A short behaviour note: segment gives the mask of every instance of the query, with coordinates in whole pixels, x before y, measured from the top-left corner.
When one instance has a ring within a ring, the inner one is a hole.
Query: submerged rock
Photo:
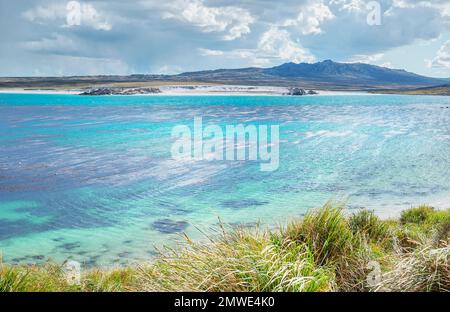
[[[239,200],[232,200],[222,201],[221,206],[225,208],[238,209],[250,207],[255,206],[259,206],[264,205],[270,203],[267,201],[262,201],[254,199],[243,199]]]
[[[104,87],[100,88],[96,88],[85,91],[79,94],[82,95],[88,95],[92,96],[97,95],[125,95],[146,94],[152,94],[161,93],[161,90],[158,88],[149,87],[147,88],[127,88],[107,87]]]
[[[160,219],[152,223],[152,228],[160,232],[168,234],[181,232],[185,230],[188,226],[188,223],[184,221],[176,221],[169,219]]]
[[[67,243],[57,246],[58,247],[64,249],[68,251],[81,247],[81,244],[78,242],[69,242],[71,243]]]

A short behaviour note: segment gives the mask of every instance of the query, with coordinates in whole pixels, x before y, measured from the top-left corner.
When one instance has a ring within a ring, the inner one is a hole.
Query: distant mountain
[[[262,84],[291,85],[301,85],[307,87],[319,87],[367,89],[388,88],[413,88],[440,85],[447,82],[449,80],[426,77],[402,70],[398,69],[393,69],[372,65],[360,63],[340,63],[328,60],[312,64],[308,63],[287,63],[270,68],[258,68],[224,69],[184,73],[176,76],[179,78],[185,78],[194,79],[198,81],[206,81]]]
[[[426,77],[399,69],[393,69],[361,63],[340,63],[328,60],[312,64],[306,63],[287,63],[269,68],[260,68],[254,67],[235,69],[223,69],[189,72],[176,75],[148,75],[144,74],[125,76],[90,76],[56,77],[0,78],[0,88],[67,88],[72,87],[85,88],[97,86],[110,86],[147,87],[151,82],[153,86],[161,82],[176,83],[211,83],[249,85],[283,86],[313,89],[346,90],[385,90],[414,89],[422,87],[438,86],[450,83],[450,79],[442,79]]]
[[[393,69],[372,65],[360,63],[337,63],[330,60],[325,61],[313,64],[302,63],[298,64],[292,63],[288,63],[265,70],[266,73],[283,77],[298,77],[316,79],[329,79],[335,81],[343,81],[354,80],[372,82],[383,82],[409,84],[435,84],[443,81],[438,79],[421,76],[404,70]]]

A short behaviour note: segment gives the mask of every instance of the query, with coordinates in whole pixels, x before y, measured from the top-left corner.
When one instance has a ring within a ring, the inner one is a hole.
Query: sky
[[[403,69],[432,77],[450,77],[450,0],[384,0],[376,1],[354,0],[173,0],[158,1],[154,0],[125,1],[113,0],[74,1],[35,0],[0,0],[0,76],[61,76],[80,75],[173,74],[189,71],[223,68],[257,67],[269,67],[288,62],[314,62],[330,59],[341,62],[361,62],[393,68]]]

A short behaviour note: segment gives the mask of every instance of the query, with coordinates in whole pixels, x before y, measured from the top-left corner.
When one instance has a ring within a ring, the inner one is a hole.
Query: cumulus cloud
[[[366,2],[362,0],[331,0],[329,1],[331,5],[335,5],[337,6],[339,11],[357,12],[361,12],[365,10],[366,6]]]
[[[202,0],[180,0],[182,1],[177,1],[171,6],[170,11],[164,13],[163,18],[174,18],[191,24],[198,27],[204,32],[223,32],[222,40],[233,40],[239,38],[245,34],[250,33],[250,29],[249,25],[254,22],[254,19],[248,11],[238,7],[232,6],[210,7],[206,6]]]
[[[98,30],[108,31],[112,29],[112,25],[102,16],[92,4],[73,1],[72,2],[56,3],[52,3],[45,6],[38,6],[23,12],[22,16],[28,21],[43,24],[51,22],[59,22],[61,26],[67,27],[78,26],[86,26]],[[68,19],[72,16],[77,18],[78,22],[74,24],[68,23]]]
[[[289,32],[276,26],[272,26],[269,30],[263,33],[259,39],[257,48],[251,49],[236,49],[228,51],[204,49],[199,49],[201,56],[223,56],[227,58],[238,58],[248,60],[249,64],[253,66],[262,66],[278,64],[281,62],[294,62],[298,63],[303,62],[311,62],[315,61],[315,57],[298,42],[292,40]]]
[[[438,51],[437,50],[436,56],[434,59],[428,62],[428,66],[430,67],[439,68],[450,68],[450,40],[448,40],[448,41],[444,43]]]
[[[315,2],[310,2],[303,6],[302,7],[296,19],[289,19],[285,21],[284,26],[296,26],[300,31],[303,35],[318,34],[322,33],[321,24],[325,22],[334,18],[334,14],[330,11],[329,7],[323,3],[323,1],[318,2],[314,1]]]
[[[132,5],[119,0],[79,0],[81,16],[79,25],[74,25],[67,20],[67,1],[49,0],[31,0],[26,1],[0,1],[0,34],[2,38],[2,48],[0,52],[0,75],[22,75],[37,70],[49,73],[52,63],[58,64],[58,72],[67,65],[67,72],[79,73],[79,69],[68,64],[75,60],[79,65],[85,57],[92,69],[100,72],[107,67],[92,66],[95,61],[104,64],[108,61],[115,62],[121,70],[141,73],[176,72],[218,68],[277,65],[283,62],[310,62],[323,59],[366,62],[378,64],[391,62],[398,67],[404,67],[399,53],[390,53],[409,46],[405,64],[412,64],[416,55],[421,61],[426,53],[430,56],[429,67],[422,61],[420,68],[423,74],[449,75],[444,47],[439,51],[432,45],[422,45],[415,50],[414,45],[418,42],[426,43],[435,40],[450,39],[450,0],[379,0],[381,7],[381,26],[368,25],[367,16],[371,9],[367,7],[369,0],[285,0],[281,1],[261,0],[144,0],[134,1]],[[408,70],[418,71],[419,64],[414,66]]]
[[[287,31],[273,26],[273,27],[263,34],[258,44],[258,51],[264,55],[271,58],[275,58],[286,61],[287,60],[294,62],[311,62],[315,60],[315,58],[309,51],[302,47],[299,43],[292,40],[289,32]]]

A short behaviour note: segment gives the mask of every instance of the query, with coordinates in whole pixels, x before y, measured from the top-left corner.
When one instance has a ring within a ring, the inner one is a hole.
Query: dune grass
[[[399,220],[381,220],[370,210],[360,210],[347,217],[342,205],[327,203],[322,208],[310,211],[301,219],[296,219],[275,230],[266,229],[260,226],[252,229],[244,228],[228,228],[223,224],[216,233],[208,236],[209,242],[195,242],[186,237],[184,243],[176,248],[165,248],[151,264],[108,270],[95,269],[83,272],[80,284],[72,285],[68,282],[60,266],[50,263],[44,265],[24,266],[0,265],[0,291],[255,291],[289,291],[293,292],[312,291],[450,291],[449,239],[450,229],[450,210],[435,210],[431,207],[422,206],[404,211]],[[374,270],[373,263],[379,265],[379,272]]]

